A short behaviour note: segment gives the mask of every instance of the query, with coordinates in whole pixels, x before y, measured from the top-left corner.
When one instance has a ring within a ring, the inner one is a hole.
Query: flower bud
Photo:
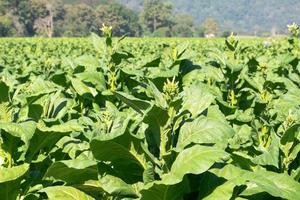
[[[287,25],[288,29],[290,33],[293,37],[298,37],[299,35],[299,26],[295,23],[294,23],[290,25]]]
[[[101,30],[105,37],[112,37],[112,26],[108,26],[103,23],[102,26]]]

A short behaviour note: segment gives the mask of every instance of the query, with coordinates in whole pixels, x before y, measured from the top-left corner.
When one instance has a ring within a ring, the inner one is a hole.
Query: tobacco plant
[[[101,29],[103,37],[93,34],[87,39],[35,39],[23,41],[16,39],[0,40],[0,198],[6,200],[56,199],[76,199],[140,199],[144,200],[195,199],[299,199],[300,189],[300,127],[299,122],[300,90],[298,25],[288,26],[292,37],[264,45],[261,40],[243,40],[232,34],[226,41],[194,40],[187,42],[174,39],[168,40],[112,38],[112,27],[105,25]]]

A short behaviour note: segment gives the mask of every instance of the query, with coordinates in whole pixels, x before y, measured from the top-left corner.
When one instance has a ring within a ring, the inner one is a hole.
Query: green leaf
[[[189,111],[192,115],[193,118],[197,117],[200,114],[206,109],[207,109],[214,100],[214,96],[210,93],[209,93],[207,89],[205,89],[205,86],[201,85],[192,85],[184,88],[183,105],[182,109],[185,110],[185,109]]]
[[[245,124],[243,125],[238,127],[236,131],[238,132],[230,139],[229,140],[230,148],[233,149],[245,148],[250,146],[253,144],[252,139],[252,128],[249,126]]]
[[[127,94],[123,92],[114,92],[115,96],[139,113],[142,114],[150,107],[150,104],[148,102],[138,99],[131,95]]]
[[[97,90],[101,92],[106,90],[106,85],[105,78],[103,74],[103,73],[95,71],[87,71],[82,73],[76,74],[76,78],[77,77],[83,82],[92,83],[95,87]]]
[[[35,132],[36,128],[36,123],[32,121],[26,121],[28,122],[18,123],[6,123],[0,122],[0,129],[4,130],[5,131],[12,136],[20,138],[24,143],[25,145],[24,151],[26,151],[29,146],[29,143]]]
[[[29,164],[25,164],[17,166],[10,168],[1,168],[0,166],[0,193],[1,199],[6,200],[15,200],[19,194],[21,190],[21,185],[22,177],[26,174],[29,169]]]
[[[79,153],[82,152],[89,150],[90,146],[88,142],[86,141],[82,141],[82,140],[67,136],[65,136],[56,143],[56,145],[57,147],[62,149],[62,152],[67,153],[71,159],[76,159]]]
[[[83,55],[75,59],[75,63],[78,65],[85,66],[83,67],[97,68],[99,66],[99,62],[94,56],[88,55]]]
[[[179,154],[172,165],[170,172],[162,177],[162,183],[166,185],[173,185],[182,181],[184,175],[189,174],[200,174],[206,171],[216,162],[220,162],[222,158],[223,158],[229,155],[223,150],[215,147],[202,146],[198,145],[195,145],[190,148],[186,149],[179,153]]]
[[[261,154],[261,155],[254,157],[253,162],[259,165],[271,165],[276,167],[277,169],[279,166],[279,146],[280,142],[278,137],[274,134],[273,135],[270,147]]]
[[[222,146],[226,146],[228,141],[227,140],[233,136],[235,132],[234,131],[229,125],[220,121],[213,119],[204,117],[200,117],[191,122],[187,122],[181,127],[178,139],[177,148],[181,149],[188,145],[192,143],[203,144],[221,144]]]
[[[90,87],[89,87],[81,81],[80,80],[76,78],[72,78],[70,77],[71,82],[73,87],[77,93],[81,96],[89,95],[90,94],[94,97],[98,94],[96,90],[94,88]]]
[[[157,105],[163,108],[166,108],[167,107],[167,103],[163,95],[157,88],[154,84],[154,83],[149,80],[149,84],[148,88],[152,94],[154,98]]]
[[[121,60],[128,60],[126,59],[134,57],[131,53],[127,52],[123,51],[125,52],[121,52],[121,51],[119,52],[114,52],[111,56],[112,59],[115,64],[118,65],[123,61]]]
[[[300,183],[299,183],[295,181],[290,177],[285,174],[280,174],[273,172],[262,170],[260,170],[255,172],[248,175],[247,179],[257,184],[258,187],[267,192],[273,196],[277,197],[281,197],[287,199],[295,200],[299,198],[300,190]]]
[[[46,193],[49,199],[50,200],[94,200],[94,198],[75,188],[67,186],[51,186],[53,187],[48,187],[41,190],[39,191]]]
[[[80,160],[76,159],[78,160],[69,160],[59,161],[52,164],[48,169],[45,175],[44,174],[44,178],[51,177],[52,177],[57,180],[61,180],[64,181],[68,184],[75,184],[84,183],[85,181],[92,180],[97,180],[98,172],[97,168],[97,164],[95,161],[87,160]]]
[[[29,86],[25,85],[26,88],[23,89],[27,92],[24,92],[27,99],[27,103],[29,104],[33,102],[38,99],[39,96],[51,93],[60,89],[62,88],[52,82],[44,80],[41,78],[35,78],[37,79],[33,80]]]
[[[49,152],[58,141],[63,137],[70,134],[72,132],[81,132],[83,131],[83,127],[79,124],[77,120],[71,120],[67,122],[59,125],[54,125],[50,127],[42,126],[38,126],[38,127],[34,135],[31,140],[29,148],[26,155],[27,159],[32,160],[38,152],[44,148],[47,148],[46,152]]]
[[[148,128],[146,132],[146,136],[148,139],[147,141],[149,146],[155,146],[158,148],[159,148],[162,134],[164,134],[162,130],[166,125],[168,121],[169,117],[167,110],[162,108],[155,105],[153,105],[145,114],[143,120],[144,123],[148,125]]]
[[[24,175],[28,170],[29,168],[29,164],[25,164],[17,166],[10,168],[0,168],[0,183],[3,183],[16,180],[17,179]]]
[[[9,88],[4,82],[0,81],[0,103],[4,102],[8,102],[9,100],[9,93],[8,95],[9,91]]]
[[[138,195],[134,189],[133,185],[128,184],[119,178],[109,175],[107,175],[99,179],[100,184],[102,189],[108,193],[115,196],[120,197],[126,197],[137,198],[138,196]]]
[[[244,185],[248,182],[254,183],[260,190],[268,193],[275,197],[280,197],[286,199],[298,199],[299,194],[300,190],[300,185],[298,182],[294,181],[292,177],[290,177],[285,174],[281,174],[264,170],[263,168],[253,172],[244,170],[239,168],[232,165],[228,165],[220,169],[215,169],[209,170],[218,176],[222,177],[230,181],[235,183],[235,185]],[[217,189],[216,192],[222,192],[221,190]]]
[[[65,133],[72,132],[74,131],[81,132],[83,131],[83,127],[78,123],[78,120],[77,120],[73,119],[75,120],[70,120],[64,123],[58,125],[54,125],[50,127],[44,126],[38,126],[38,129],[43,132],[48,132]]]
[[[91,141],[90,147],[94,157],[98,161],[103,162],[107,162],[111,165],[113,170],[117,173],[119,177],[126,181],[128,183],[133,183],[142,180],[143,172],[146,167],[147,162],[140,145],[138,141],[128,133],[120,132],[116,132],[113,134],[101,135]]]
[[[141,191],[141,200],[177,200],[182,199],[182,198],[186,193],[190,192],[190,189],[188,181],[183,181],[183,182],[173,185],[155,184],[157,183],[146,185]]]
[[[226,118],[224,114],[222,113],[217,105],[213,105],[209,107],[208,110],[207,117],[210,118],[218,120],[224,122],[226,122]]]
[[[96,51],[100,53],[103,49],[104,46],[103,45],[104,41],[96,34],[95,33],[91,33],[91,39],[93,46],[94,47]]]
[[[228,181],[226,182],[220,186],[216,188],[213,192],[204,198],[202,198],[200,199],[207,200],[215,200],[217,199],[230,200],[233,195],[233,191],[237,184],[233,181]]]
[[[155,178],[154,165],[152,164],[153,163],[149,161],[149,163],[148,161],[145,169],[143,173],[143,181],[145,184],[155,181]]]
[[[300,128],[300,124],[296,124],[290,127],[286,130],[281,138],[281,144],[285,144],[289,142],[294,141],[297,136],[299,133]]]

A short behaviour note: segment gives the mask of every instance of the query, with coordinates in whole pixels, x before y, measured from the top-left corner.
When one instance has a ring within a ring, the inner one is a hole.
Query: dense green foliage
[[[1,0],[0,5],[0,36],[46,36],[50,37],[69,36],[87,36],[92,31],[100,34],[99,28],[103,23],[112,25],[114,28],[114,35],[119,36],[126,34],[129,36],[158,36],[162,37],[167,36],[189,37],[203,35],[204,31],[195,27],[192,16],[186,14],[178,15],[174,15],[173,8],[170,4],[166,4],[159,0],[145,0],[145,6],[140,12],[129,8],[115,1],[106,0],[100,1],[87,0],[83,1],[40,0]]]
[[[102,27],[105,39],[93,34],[87,39],[0,39],[0,195],[3,200],[51,199],[55,200],[78,199],[141,199],[145,200],[194,199],[281,199],[298,200],[300,191],[300,66],[300,50],[298,39],[266,41],[256,40],[239,40],[231,35],[227,40],[167,39],[162,40],[148,39],[111,39],[111,27]],[[289,27],[295,36],[300,33],[295,25]]]
[[[188,1],[178,0],[165,1],[159,0],[0,0],[0,36],[87,36],[91,31],[99,33],[98,27],[104,23],[112,25],[116,36],[122,36],[125,32],[128,36],[189,37],[196,37],[211,34],[222,36],[233,30],[241,34],[251,35],[266,36],[285,33],[285,24],[295,22],[299,22],[299,2],[296,0],[288,0],[284,1],[272,0],[267,1],[263,0],[220,0],[216,1],[208,0],[192,0]],[[210,26],[215,23],[215,27]]]

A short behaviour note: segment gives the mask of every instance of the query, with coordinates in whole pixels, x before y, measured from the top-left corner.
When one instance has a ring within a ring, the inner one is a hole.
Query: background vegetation
[[[197,37],[211,34],[221,36],[226,36],[233,30],[240,34],[251,35],[266,36],[277,33],[284,33],[285,25],[293,21],[298,22],[300,18],[298,14],[299,4],[297,0],[278,1],[274,0],[267,1],[257,0],[248,1],[244,0],[211,1],[203,0],[191,0],[187,1],[179,0],[164,1],[156,0],[0,0],[0,36],[46,36],[50,37],[55,36],[85,36],[92,32],[100,33],[99,28],[104,23],[114,26],[114,35],[119,36],[126,34],[129,36],[138,36]]]

